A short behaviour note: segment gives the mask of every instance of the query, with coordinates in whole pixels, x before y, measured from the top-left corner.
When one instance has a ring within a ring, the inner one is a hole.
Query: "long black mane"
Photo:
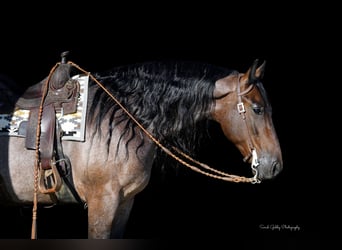
[[[94,74],[97,80],[107,88],[119,101],[145,128],[149,128],[153,136],[164,144],[173,145],[190,154],[194,154],[205,131],[203,131],[210,110],[214,104],[213,93],[215,81],[230,74],[231,70],[203,63],[185,62],[150,62],[118,67],[108,71]],[[112,98],[93,82],[90,88],[95,91],[89,110],[90,119],[96,127],[98,133],[109,133],[107,144],[111,141],[112,130],[117,124],[124,123],[125,128],[120,139],[129,135],[127,143],[136,136],[135,129],[136,125],[121,109]],[[100,126],[107,115],[110,115],[108,131],[101,131]],[[142,139],[141,145],[144,143]]]

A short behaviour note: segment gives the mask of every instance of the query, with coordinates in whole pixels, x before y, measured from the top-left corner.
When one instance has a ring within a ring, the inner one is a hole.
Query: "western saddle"
[[[70,165],[69,159],[64,156],[61,143],[62,131],[56,117],[57,112],[62,115],[65,114],[75,113],[77,108],[77,103],[80,92],[80,86],[78,81],[71,78],[74,69],[72,65],[66,63],[66,56],[68,52],[61,53],[61,61],[54,70],[50,72],[50,75],[38,83],[28,88],[20,97],[16,103],[16,108],[30,110],[29,118],[26,129],[26,134],[25,145],[27,149],[39,149],[39,188],[42,193],[54,193],[60,189],[62,183],[60,173],[66,174]]]

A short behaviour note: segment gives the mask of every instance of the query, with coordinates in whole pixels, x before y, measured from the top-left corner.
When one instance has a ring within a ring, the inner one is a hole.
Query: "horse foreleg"
[[[123,203],[120,204],[118,208],[114,218],[112,230],[111,234],[111,238],[123,238],[130,213],[132,209],[134,201],[134,198],[127,200]]]
[[[109,239],[111,235],[112,223],[117,210],[119,201],[117,197],[110,196],[97,197],[94,197],[87,200],[88,208],[88,239]]]

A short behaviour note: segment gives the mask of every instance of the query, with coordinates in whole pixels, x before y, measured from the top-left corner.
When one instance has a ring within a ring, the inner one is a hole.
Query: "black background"
[[[48,7],[38,11],[21,13],[12,8],[7,8],[15,13],[1,21],[1,62],[0,72],[8,75],[23,86],[31,85],[43,79],[60,59],[60,53],[66,50],[70,51],[69,59],[90,72],[102,71],[118,65],[158,59],[193,60],[208,62],[244,72],[256,58],[267,61],[265,74],[263,82],[272,104],[274,122],[283,152],[284,170],[276,179],[257,185],[236,184],[210,179],[181,167],[176,174],[173,170],[163,174],[156,166],[153,170],[150,183],[144,191],[138,195],[129,221],[125,239],[166,239],[176,241],[180,239],[202,239],[246,242],[279,240],[290,242],[306,240],[337,239],[340,223],[336,175],[338,154],[332,153],[333,147],[324,140],[335,140],[329,133],[335,130],[329,123],[336,120],[331,108],[332,94],[338,86],[329,80],[334,73],[334,59],[339,55],[336,46],[333,7],[317,6],[300,6],[289,3],[267,5],[203,4],[190,5],[165,3],[157,5],[131,4],[126,5],[98,5],[71,7],[66,5],[55,8]],[[86,212],[79,205],[38,210],[38,239],[83,239],[87,237]],[[213,128],[214,141],[203,146],[202,160],[231,172],[238,172],[245,168],[240,155],[222,136],[218,129]],[[0,239],[29,239],[31,230],[31,208],[12,209],[1,208],[1,218]],[[278,225],[299,226],[299,231],[262,229],[263,225]]]

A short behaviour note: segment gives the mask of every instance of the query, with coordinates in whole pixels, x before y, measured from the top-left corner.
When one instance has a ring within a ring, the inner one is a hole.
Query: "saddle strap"
[[[83,205],[83,208],[86,209],[87,207],[87,203],[82,200],[75,188],[74,182],[73,181],[71,163],[69,157],[68,157],[64,154],[61,139],[62,135],[59,135],[59,131],[61,131],[60,123],[56,123],[57,136],[56,137],[56,151],[57,149],[56,155],[58,163],[57,165],[56,163],[59,172],[64,182],[77,202]]]
[[[40,152],[41,164],[42,169],[50,169],[51,167],[51,162],[53,155],[53,150],[55,133],[55,129],[56,117],[55,110],[53,104],[48,104],[50,105],[44,106],[41,124],[40,145],[40,149],[39,147]]]
[[[40,165],[39,188],[42,193],[52,194],[58,191],[62,185],[62,181],[58,170],[56,164],[56,157],[58,157],[55,153],[54,147],[55,145],[55,140],[60,140],[59,134],[56,136],[56,118],[55,109],[53,104],[48,104],[50,105],[44,106],[41,123],[40,132],[40,143],[39,147],[40,157]]]

